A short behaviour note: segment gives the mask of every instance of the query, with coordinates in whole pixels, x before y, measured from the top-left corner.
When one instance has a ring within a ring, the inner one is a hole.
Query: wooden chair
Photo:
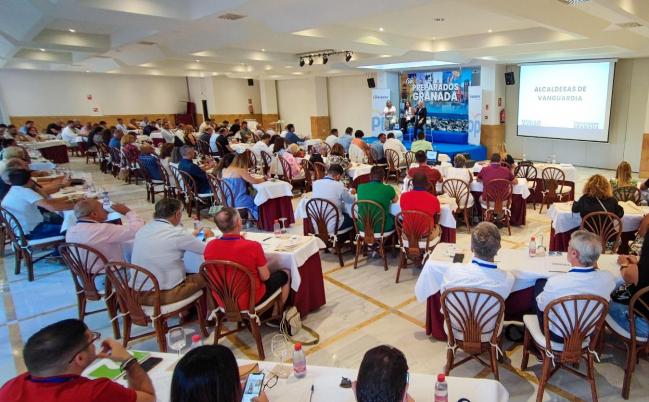
[[[397,184],[401,181],[401,172],[408,167],[400,166],[400,159],[399,154],[395,151],[388,148],[385,152],[385,157],[387,161],[386,183],[390,176],[394,176]]]
[[[371,147],[367,147],[364,151],[366,159],[366,163],[370,165],[375,165],[376,163],[376,161],[374,157],[373,150]]]
[[[406,169],[409,169],[411,165],[411,164],[415,162],[415,153],[411,151],[407,151],[404,156],[405,156]]]
[[[258,170],[258,164],[256,156],[250,149],[248,149],[244,152],[248,154],[249,162],[249,171],[253,172],[257,172]]]
[[[515,169],[514,173],[515,177],[525,178],[527,180],[529,189],[532,194],[535,194],[537,189],[537,181],[536,183],[537,175],[537,170],[534,166],[529,163],[525,163],[521,162]],[[535,200],[533,205],[534,211],[536,206]],[[534,201],[535,197],[531,197]]]
[[[474,204],[474,198],[470,191],[469,183],[459,179],[446,179],[442,185],[442,192],[455,200],[457,206],[457,210],[453,211],[454,215],[462,215],[466,224],[469,234],[471,230],[471,223],[472,211]]]
[[[196,144],[196,148],[199,155],[206,156],[211,156],[212,154],[211,148],[209,143],[206,141],[199,139],[197,139]]]
[[[314,163],[315,175],[315,180],[319,180],[325,177],[327,171],[327,167],[324,163],[320,162],[316,162]]]
[[[213,174],[208,174],[209,183],[212,191],[213,197],[213,205],[216,206],[229,207],[234,208],[234,196],[232,191],[228,184],[223,181],[217,177]]]
[[[400,255],[400,259],[395,282],[399,283],[400,274],[401,270],[406,268],[410,259],[418,268],[423,265],[436,246],[441,240],[441,227],[439,227],[439,214],[435,214],[434,219],[424,212],[413,210],[404,210],[395,217],[395,225],[398,244],[401,250]],[[439,233],[435,238],[431,239],[429,235],[435,230]]]
[[[122,166],[122,156],[121,151],[117,148],[112,147],[108,147],[109,154],[110,156],[110,160],[111,172],[114,177],[117,177]]]
[[[625,372],[622,390],[622,397],[627,400],[630,394],[631,378],[638,362],[638,356],[640,352],[649,353],[649,339],[646,337],[638,337],[636,330],[636,318],[639,317],[649,322],[649,305],[646,301],[649,290],[649,286],[638,290],[629,301],[628,309],[629,331],[617,324],[615,320],[608,314],[605,320],[606,325],[616,337],[620,339],[624,344],[626,348],[626,355]]]
[[[138,162],[140,167],[140,171],[145,181],[147,196],[147,200],[154,204],[155,204],[155,195],[162,193],[166,197],[168,196],[167,192],[168,188],[164,177],[166,173],[158,158],[145,158],[139,157]],[[158,177],[162,178],[162,180],[152,178],[157,172]]]
[[[264,151],[260,151],[262,166],[263,174],[266,175],[269,173],[271,164],[272,164],[272,155],[271,155]]]
[[[511,181],[504,179],[495,179],[490,181],[485,185],[481,200],[481,204],[483,211],[483,220],[488,221],[507,226],[509,235],[511,235],[511,226],[510,222],[511,214],[511,208],[513,189],[513,185]]]
[[[590,213],[583,217],[581,222],[580,229],[593,233],[600,237],[603,253],[609,253],[616,254],[617,250],[621,243],[621,237],[623,230],[623,222],[618,216],[610,212],[599,211]]]
[[[573,295],[559,298],[549,303],[546,307],[543,314],[543,329],[540,325],[537,315],[524,315],[525,330],[521,368],[526,371],[528,363],[530,346],[534,346],[544,355],[542,372],[537,393],[537,402],[541,402],[546,385],[552,375],[560,368],[564,368],[576,375],[589,381],[591,388],[592,400],[597,402],[597,395],[594,370],[594,352],[607,315],[608,305],[607,301],[601,297],[593,295]],[[580,372],[575,368],[583,358],[587,364],[587,370],[586,374]],[[551,331],[563,339],[563,343],[551,341]]]
[[[616,188],[613,192],[613,195],[615,199],[622,202],[627,201],[633,201],[636,205],[640,205],[641,200],[642,196],[640,189],[636,187],[632,186],[624,186]]]
[[[123,323],[123,346],[127,347],[129,342],[155,333],[160,352],[167,352],[166,332],[170,329],[181,325],[168,326],[167,320],[191,309],[196,307],[200,330],[203,337],[207,337],[205,314],[207,310],[205,290],[200,290],[187,298],[178,302],[165,305],[161,304],[159,283],[155,276],[147,270],[139,266],[122,262],[108,262],[105,267],[106,275],[116,295]],[[154,331],[131,337],[132,324],[148,328],[152,323]],[[153,298],[152,305],[144,304],[143,299],[148,296]]]
[[[445,290],[441,297],[441,303],[445,324],[445,331],[448,337],[447,362],[444,373],[448,375],[452,369],[472,359],[491,369],[496,380],[499,380],[498,360],[500,351],[502,323],[504,316],[504,299],[494,291],[473,288],[458,287]],[[456,347],[469,355],[455,364],[455,351]],[[490,354],[490,363],[481,360],[480,355],[487,352]]]
[[[20,223],[14,215],[4,208],[0,208],[0,225],[4,227],[13,247],[15,264],[15,274],[19,276],[23,259],[28,272],[28,281],[34,281],[34,264],[42,259],[51,255],[54,251],[43,255],[34,259],[34,253],[38,251],[42,251],[49,248],[55,248],[64,241],[64,236],[60,235],[41,239],[32,240],[28,240]]]
[[[103,143],[96,144],[97,147],[100,166],[100,171],[105,174],[109,173],[112,167],[111,164],[110,154],[107,145]]]
[[[305,177],[294,177],[290,166],[288,162],[280,155],[276,154],[281,166],[282,170],[282,179],[287,182],[291,184],[295,188],[300,189],[302,193],[306,192],[306,176],[307,172],[304,172]]]
[[[279,289],[259,304],[256,304],[256,288],[253,276],[249,270],[241,265],[230,261],[219,260],[205,261],[199,269],[207,284],[207,288],[214,300],[216,308],[212,313],[211,317],[216,316],[216,329],[214,335],[214,345],[221,338],[246,328],[250,330],[255,340],[260,360],[265,360],[265,356],[260,329],[262,322],[281,318],[283,310],[281,298],[281,289]],[[236,322],[237,326],[233,330],[221,333],[223,321]],[[272,308],[276,309],[273,315],[264,319],[260,318]],[[244,298],[247,292],[249,297]]]
[[[195,207],[196,211],[195,219],[200,220],[201,207],[205,207],[211,205],[213,194],[211,193],[198,193],[198,187],[193,177],[185,171],[178,170],[184,184],[184,190],[186,194],[187,202],[187,209],[188,215],[190,218]]]
[[[356,251],[354,263],[354,270],[358,265],[358,257],[363,251],[367,252],[367,248],[375,246],[383,259],[385,272],[388,268],[387,261],[387,256],[385,252],[385,248],[388,243],[391,243],[394,252],[394,237],[395,229],[385,232],[385,224],[388,217],[380,204],[374,201],[368,200],[360,200],[352,204],[352,216],[356,233]],[[378,227],[380,230],[376,232],[373,229]],[[368,230],[365,228],[373,228]]]
[[[312,183],[316,180],[315,175],[315,169],[314,164],[307,159],[301,159],[301,165],[305,175],[305,192],[309,192],[312,191]]]
[[[98,147],[95,145],[94,147],[83,150],[86,158],[86,164],[90,163],[89,162],[90,157],[92,157],[93,161],[93,163],[96,163],[98,154]]]
[[[117,303],[111,288],[110,283],[105,276],[104,267],[107,261],[104,255],[96,249],[86,245],[75,243],[64,243],[58,246],[58,248],[64,262],[70,270],[75,287],[78,303],[78,312],[79,320],[84,321],[85,316],[105,311],[107,311],[113,328],[113,332],[116,340],[120,338],[119,322],[115,318],[117,314]],[[107,308],[91,311],[86,311],[87,301],[99,301],[103,299]],[[105,280],[105,289],[100,291],[97,287],[96,280],[103,277]]]
[[[342,255],[342,245],[346,243],[351,243],[353,236],[353,225],[346,229],[338,230],[343,219],[334,203],[328,200],[320,198],[313,198],[306,202],[306,208],[307,218],[311,224],[314,230],[314,234],[324,242],[327,248],[333,248],[338,257],[340,266],[344,266]]]
[[[128,157],[122,150],[120,153],[122,164],[122,168],[127,169],[128,174],[125,181],[129,184],[131,183],[131,179],[134,178],[135,180],[135,185],[139,184],[139,178],[142,177],[139,166],[137,160],[133,160]]]
[[[570,186],[565,185],[565,174],[561,169],[553,167],[545,167],[542,172],[542,187],[541,192],[543,196],[542,203],[539,213],[541,213],[543,208],[544,203],[548,209],[550,204],[557,201],[562,201],[569,198],[572,190]]]

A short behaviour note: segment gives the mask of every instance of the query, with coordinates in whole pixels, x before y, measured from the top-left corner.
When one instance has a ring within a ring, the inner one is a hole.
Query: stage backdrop
[[[410,72],[402,73],[400,77],[401,94],[400,105],[400,113],[403,113],[405,101],[409,100],[414,108],[419,100],[423,100],[427,110],[428,118],[427,132],[432,134],[435,142],[463,144],[474,143],[476,136],[476,127],[470,127],[470,117],[474,122],[473,115],[481,112],[481,97],[473,99],[479,101],[477,110],[470,110],[469,91],[473,80],[478,80],[479,74],[479,69],[473,68],[458,68],[424,72]],[[479,143],[479,130],[480,119],[478,114],[477,138]]]
[[[371,125],[371,136],[376,136],[384,130],[384,121],[385,119],[383,113],[386,103],[390,98],[390,90],[387,88],[382,88],[378,89],[372,89],[372,102]]]

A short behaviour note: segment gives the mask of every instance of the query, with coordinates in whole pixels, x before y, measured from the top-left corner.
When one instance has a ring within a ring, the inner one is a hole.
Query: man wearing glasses
[[[37,401],[41,402],[56,401],[87,401],[100,402],[104,401],[147,402],[155,402],[155,393],[151,380],[136,360],[124,348],[121,344],[112,339],[106,339],[101,344],[101,349],[98,353],[94,344],[100,337],[99,333],[90,331],[82,321],[75,319],[66,319],[45,327],[29,338],[23,350],[23,357],[28,371],[7,382],[0,390],[0,401]],[[92,380],[80,375],[97,357],[110,359],[120,365],[120,369],[126,372],[128,380],[128,388],[104,378]]]

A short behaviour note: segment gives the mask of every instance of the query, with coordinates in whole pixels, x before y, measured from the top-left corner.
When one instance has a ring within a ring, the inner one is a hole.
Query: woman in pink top
[[[292,177],[296,177],[303,176],[304,173],[300,165],[293,154],[299,152],[299,146],[296,144],[291,144],[288,149],[285,149],[285,142],[284,138],[278,137],[275,142],[274,147],[274,151],[280,156],[289,164],[291,171]]]

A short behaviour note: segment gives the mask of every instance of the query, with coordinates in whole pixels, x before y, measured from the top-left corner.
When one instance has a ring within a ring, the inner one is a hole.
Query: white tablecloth
[[[278,198],[287,196],[292,198],[292,185],[287,182],[279,180],[271,180],[263,182],[264,183],[253,184],[253,188],[257,191],[257,193],[254,199],[254,203],[259,206],[261,205],[270,199]]]
[[[162,139],[164,138],[162,135],[161,131],[154,131],[150,133],[149,138],[152,139]]]
[[[522,196],[522,198],[527,199],[531,194],[529,190],[528,181],[524,178],[517,178],[517,183],[513,187],[513,194],[518,194]],[[470,191],[475,192],[483,192],[484,188],[483,183],[475,180],[470,183]]]
[[[265,392],[270,401],[277,402],[291,401],[300,402],[306,401],[313,402],[355,402],[355,398],[352,389],[341,388],[339,384],[342,376],[355,380],[357,376],[357,369],[307,365],[307,374],[305,378],[298,379],[291,375],[288,379],[278,379],[277,385],[271,388],[266,388]],[[506,389],[500,382],[489,379],[464,378],[451,376],[447,376],[446,381],[448,385],[448,401],[455,401],[464,398],[474,402],[505,402],[509,400],[509,395]],[[164,359],[149,372],[156,394],[157,402],[169,402],[171,381],[174,368],[178,359],[176,354],[155,352],[151,355]],[[408,392],[416,401],[427,401],[433,398],[436,375],[410,373]],[[277,363],[268,361],[259,361],[259,366],[266,374],[264,381],[269,380],[269,373]],[[118,367],[114,363],[103,359],[99,359],[84,371],[83,375],[90,373],[99,365],[106,364],[112,367]],[[256,362],[241,359],[237,361],[240,366]],[[119,384],[126,385],[124,378],[118,380]],[[310,396],[312,384],[315,390],[311,399]]]
[[[563,203],[553,203],[547,211],[547,214],[552,221],[552,227],[556,233],[564,233],[580,226],[582,220],[579,213],[572,213],[572,202],[565,202]],[[624,215],[622,218],[623,232],[637,231],[644,216],[649,213],[649,207],[645,206],[638,206],[631,202],[618,202],[624,208]]]
[[[291,273],[291,288],[296,291],[299,289],[301,282],[301,276],[298,268],[304,264],[311,256],[319,252],[325,245],[319,238],[311,236],[282,235],[278,238],[270,233],[260,233],[248,232],[244,235],[246,239],[256,241],[262,245],[268,264],[270,270],[275,271],[281,269],[289,269]],[[192,252],[186,252],[184,258],[185,267],[188,273],[195,273],[199,271],[199,267],[204,261],[203,256]],[[286,248],[292,245],[296,245],[296,248]]]
[[[308,139],[304,141],[304,147],[312,146],[314,145],[318,145],[322,143],[322,140],[320,139]]]
[[[572,182],[576,182],[577,174],[576,168],[571,164],[563,164],[565,163],[558,164],[534,163],[533,167],[534,166],[537,170],[537,178],[542,178],[542,171],[547,167],[554,167],[558,168],[564,172],[565,177],[565,181]],[[488,162],[479,162],[474,165],[473,170],[475,173],[479,173],[483,167],[489,164]]]
[[[500,248],[495,260],[499,268],[512,273],[515,278],[515,282],[512,291],[516,291],[533,286],[537,279],[558,275],[566,272],[571,268],[566,258],[566,252],[559,256],[529,257],[527,249],[508,249]],[[419,302],[425,302],[427,298],[439,292],[445,271],[453,268],[452,258],[456,251],[465,254],[464,263],[470,262],[472,257],[471,251],[467,249],[458,249],[455,244],[442,243],[437,246],[424,266],[415,285],[415,294]],[[607,254],[600,256],[598,263],[600,269],[611,272],[618,282],[622,281],[617,263],[617,255]]]
[[[52,162],[47,160],[42,159],[44,160],[32,160],[30,164],[30,169],[34,170],[43,171],[51,170],[55,168],[56,166],[57,165]]]
[[[229,143],[230,147],[237,153],[242,153],[246,151],[244,150],[252,150],[254,144],[242,143]]]
[[[52,147],[64,145],[66,145],[66,142],[62,140],[48,140],[50,141],[34,142],[20,142],[19,145],[28,149],[35,149],[35,150]]]
[[[439,224],[444,227],[455,229],[457,224],[454,216],[452,212],[457,206],[453,200],[448,199],[450,203],[441,203],[440,217]],[[396,216],[401,210],[399,202],[391,204],[390,210],[390,214]],[[443,202],[443,198],[440,196],[440,202]]]
[[[61,229],[61,233],[65,232],[71,227],[77,223],[77,219],[75,215],[73,210],[67,210],[63,212],[63,221]],[[111,221],[120,219],[124,216],[114,211],[108,213],[107,221]]]
[[[353,180],[355,180],[359,177],[364,175],[368,175],[371,170],[372,166],[373,165],[352,163],[350,166],[347,171],[348,176]]]

